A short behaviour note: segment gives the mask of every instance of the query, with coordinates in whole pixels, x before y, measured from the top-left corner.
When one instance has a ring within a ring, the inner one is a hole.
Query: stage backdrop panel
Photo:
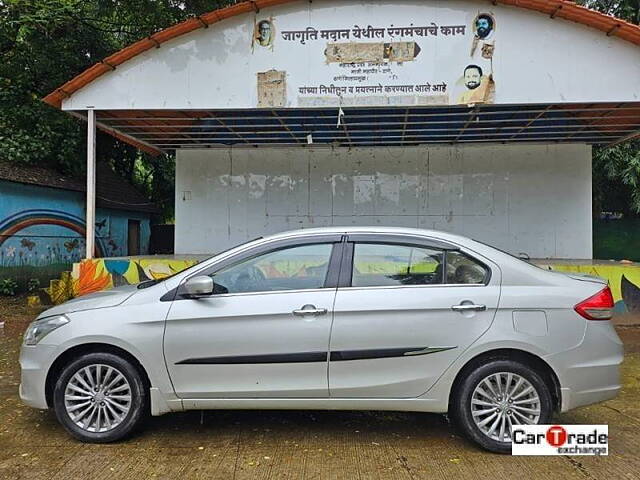
[[[178,150],[177,155],[176,180],[176,253],[213,253],[258,236],[293,229],[333,225],[406,226],[440,230],[463,234],[514,253],[525,252],[533,258],[592,258],[591,147],[579,144],[562,145],[500,145],[445,147],[379,148],[293,148]]]

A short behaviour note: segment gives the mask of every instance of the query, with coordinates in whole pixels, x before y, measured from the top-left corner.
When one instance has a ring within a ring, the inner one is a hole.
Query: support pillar
[[[85,255],[87,259],[92,259],[95,251],[95,221],[96,217],[95,210],[96,182],[96,135],[95,112],[92,108],[87,111],[87,165],[86,169],[87,173],[86,204],[86,250]]]

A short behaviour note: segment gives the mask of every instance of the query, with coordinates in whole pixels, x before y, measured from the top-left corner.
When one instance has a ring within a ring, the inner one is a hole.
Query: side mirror
[[[196,298],[205,297],[213,294],[214,290],[214,283],[212,277],[201,275],[190,278],[186,281],[183,288],[183,296],[190,298]]]

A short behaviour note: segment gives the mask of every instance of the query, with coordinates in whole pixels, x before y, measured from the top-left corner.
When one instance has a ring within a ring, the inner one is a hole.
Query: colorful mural
[[[131,258],[129,259],[104,259],[84,260],[73,265],[73,271],[64,273],[59,280],[54,280],[46,291],[52,303],[58,304],[75,297],[123,285],[134,284],[148,280],[165,278],[198,263],[197,259],[149,258]],[[593,275],[608,280],[615,302],[615,310],[619,313],[640,313],[640,265],[611,263],[595,264],[545,264],[539,263],[540,267],[563,272]]]
[[[161,279],[181,271],[199,262],[193,259],[178,260],[167,258],[131,258],[129,259],[101,259],[85,260],[74,264],[72,272],[64,272],[59,280],[52,281],[49,287],[45,290],[51,303],[58,304],[75,297],[119,286],[139,283],[148,280]]]
[[[0,279],[9,279],[17,284],[16,293],[31,292],[48,285],[51,279],[58,279],[64,271],[71,271],[73,264],[80,262],[85,256],[85,240],[84,197],[82,192],[32,185],[0,180]],[[140,252],[147,253],[150,233],[149,214],[98,207],[96,222],[96,238],[95,257],[123,256],[128,254],[127,241],[129,219],[140,223]]]
[[[24,236],[26,230],[32,227],[49,225],[66,229],[76,233],[79,237],[67,241],[63,244],[68,254],[74,251],[84,257],[84,245],[81,246],[79,238],[83,238],[86,233],[86,226],[83,218],[62,211],[47,209],[33,209],[21,211],[0,221],[0,252],[4,243],[16,243],[19,238],[19,248],[26,248],[30,253],[38,246],[36,242]],[[95,256],[104,256],[106,251],[101,238],[97,238]],[[55,259],[55,252],[51,253],[51,244],[45,244],[49,254]],[[52,235],[39,235],[43,238],[52,238]],[[46,257],[35,258],[35,262],[46,259]]]
[[[61,272],[70,269],[73,263],[77,262],[85,256],[85,245],[84,241],[85,225],[82,218],[62,210],[44,209],[25,209],[9,215],[0,221],[0,277],[15,281],[17,292],[30,290],[36,286],[45,286],[51,278],[59,276]],[[104,251],[103,241],[97,240],[96,245],[96,255],[102,255]]]
[[[615,302],[615,311],[619,313],[640,313],[640,264],[625,264],[610,262],[611,263],[593,264],[589,265],[581,264],[563,264],[541,265],[540,266],[563,272],[586,274],[600,277],[608,280]]]

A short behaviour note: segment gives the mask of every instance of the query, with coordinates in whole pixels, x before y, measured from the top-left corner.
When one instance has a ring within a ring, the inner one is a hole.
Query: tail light
[[[587,320],[607,320],[611,318],[613,313],[614,302],[612,294],[608,285],[606,287],[594,295],[582,301],[574,307],[575,311]]]

